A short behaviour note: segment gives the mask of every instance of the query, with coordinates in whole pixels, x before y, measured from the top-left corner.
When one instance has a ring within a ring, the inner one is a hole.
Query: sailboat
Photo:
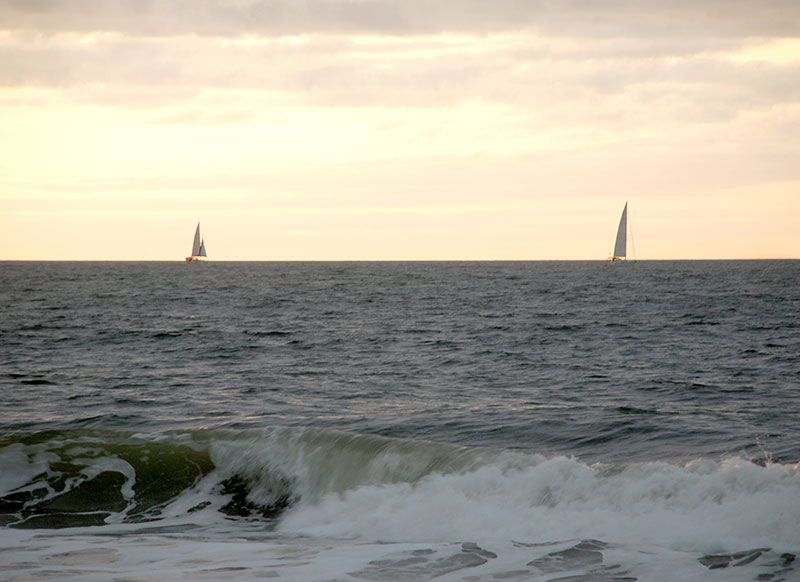
[[[198,222],[194,237],[191,255],[185,258],[187,262],[203,260],[207,257],[204,242],[200,235],[199,222]]]
[[[605,263],[616,261],[623,261],[627,260],[627,232],[628,228],[627,211],[628,204],[627,200],[623,209],[617,231],[614,249],[612,256]]]

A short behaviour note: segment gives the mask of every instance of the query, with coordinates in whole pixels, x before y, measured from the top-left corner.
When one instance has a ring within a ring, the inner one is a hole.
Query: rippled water
[[[645,262],[605,265],[601,262],[353,263],[0,263],[0,363],[0,524],[17,572],[40,575],[36,567],[21,568],[23,550],[49,556],[63,576],[105,575],[109,566],[134,555],[115,544],[103,555],[74,554],[87,563],[75,568],[52,556],[88,551],[98,534],[144,544],[175,543],[158,555],[165,579],[193,569],[177,559],[186,541],[209,543],[240,536],[235,555],[211,550],[209,570],[234,567],[242,579],[257,579],[267,572],[257,555],[265,542],[276,556],[298,542],[319,570],[270,566],[269,573],[296,580],[473,578],[552,579],[575,574],[587,580],[664,579],[677,568],[695,576],[724,571],[729,579],[789,579],[800,543],[800,422],[800,261]],[[54,542],[38,544],[37,532],[52,532]],[[604,570],[617,553],[626,567]],[[170,528],[160,535],[142,525]],[[325,569],[332,559],[342,572]],[[260,539],[258,552],[245,542]],[[127,576],[145,574],[132,565]],[[320,544],[334,553],[322,558]]]

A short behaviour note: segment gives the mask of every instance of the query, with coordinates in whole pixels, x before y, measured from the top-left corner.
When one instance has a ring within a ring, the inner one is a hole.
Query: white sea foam
[[[0,495],[5,495],[28,482],[39,473],[46,469],[47,463],[46,459],[41,458],[30,460],[24,446],[20,443],[16,443],[0,449]]]
[[[54,571],[65,581],[147,576],[149,580],[200,579],[323,581],[358,579],[415,580],[545,580],[584,575],[598,579],[635,579],[656,582],[714,579],[739,582],[781,570],[780,552],[797,553],[800,548],[800,473],[796,465],[756,465],[743,459],[699,460],[683,465],[660,462],[592,466],[571,458],[377,438],[322,431],[278,430],[212,435],[207,439],[216,468],[162,509],[159,521],[46,531],[0,529],[0,543],[7,561],[0,574],[27,580]],[[218,483],[234,474],[246,479],[251,502],[274,502],[276,484],[284,484],[295,496],[295,503],[281,515],[273,531],[262,521],[228,520],[217,510],[227,501]],[[711,570],[700,560],[708,553],[728,553],[731,564],[756,556],[752,565]],[[84,475],[110,469],[127,475],[129,469],[112,457],[100,463],[84,463]],[[18,449],[9,449],[0,461],[27,466]],[[732,553],[770,547],[772,551],[735,558]]]
[[[589,466],[569,458],[554,458],[522,468],[507,468],[501,463],[487,465],[466,473],[452,474],[432,473],[413,483],[386,483],[326,494],[318,503],[300,503],[285,515],[279,527],[285,533],[391,541],[415,540],[438,541],[468,538],[545,542],[549,540],[593,538],[616,542],[655,545],[674,550],[707,553],[765,547],[793,553],[800,548],[800,474],[795,466],[772,465],[764,468],[738,458],[720,462],[702,461],[683,466],[655,463],[634,464],[620,469],[603,466]]]
[[[288,491],[294,503],[279,521],[278,531],[285,534],[364,540],[437,542],[468,539],[518,540],[537,543],[560,539],[599,539],[611,542],[656,545],[670,550],[709,553],[768,547],[776,551],[797,552],[800,548],[800,472],[796,465],[757,465],[740,457],[721,460],[700,459],[683,465],[661,462],[591,465],[566,457],[546,458],[540,455],[368,437],[326,431],[276,430],[230,439],[218,439],[211,447],[213,460],[222,473],[235,473],[248,478],[250,502],[268,504]]]
[[[6,549],[0,575],[9,581],[41,579],[55,575],[63,582],[97,582],[115,579],[146,579],[152,582],[177,580],[234,580],[246,582],[268,579],[296,582],[326,582],[351,580],[420,581],[435,579],[439,582],[506,580],[512,582],[550,581],[555,579],[636,580],[651,582],[672,582],[676,580],[712,580],[728,582],[752,582],[760,569],[732,568],[710,571],[698,561],[696,555],[647,546],[606,545],[596,560],[585,560],[579,555],[570,559],[569,551],[578,544],[575,540],[533,545],[510,541],[484,540],[477,543],[412,541],[396,543],[301,538],[259,539],[240,537],[232,532],[196,536],[140,533],[133,536],[92,535],[89,531],[39,533],[28,531],[0,530],[0,546]]]

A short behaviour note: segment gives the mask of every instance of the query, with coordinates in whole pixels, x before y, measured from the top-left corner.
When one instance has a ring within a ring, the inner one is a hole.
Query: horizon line
[[[454,263],[461,262],[465,263],[530,262],[610,262],[608,258],[604,259],[590,258],[592,259],[226,259],[197,261],[203,263],[409,263],[413,262],[420,263],[428,262],[433,263]],[[186,263],[185,259],[4,259],[0,258],[0,263],[49,262],[77,263],[81,262],[88,263]],[[684,262],[719,261],[799,261],[800,257],[765,257],[763,258],[689,258],[633,259],[615,262],[633,263],[642,262],[673,262],[680,261]]]

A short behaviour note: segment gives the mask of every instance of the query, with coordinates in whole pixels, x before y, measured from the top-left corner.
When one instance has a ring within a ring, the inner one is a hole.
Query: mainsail
[[[194,236],[192,251],[190,256],[186,257],[186,261],[188,262],[193,260],[197,260],[201,257],[207,257],[206,252],[204,244],[204,240],[200,237],[199,223],[198,223]]]
[[[627,233],[627,203],[626,201],[621,217],[617,232],[615,245],[612,260],[626,259]]]

